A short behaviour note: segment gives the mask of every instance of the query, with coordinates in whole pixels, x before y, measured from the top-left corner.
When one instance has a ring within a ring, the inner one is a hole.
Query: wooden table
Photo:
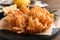
[[[55,10],[59,10],[55,13],[57,14],[57,12],[60,16],[60,0],[40,0],[48,4],[49,5],[48,9]]]

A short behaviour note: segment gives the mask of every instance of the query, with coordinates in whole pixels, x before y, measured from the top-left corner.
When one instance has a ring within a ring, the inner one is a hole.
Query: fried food
[[[30,9],[26,8],[28,7],[23,6],[18,10],[13,10],[8,12],[6,18],[7,22],[10,24],[12,32],[13,31],[19,33],[38,33],[42,32],[46,30],[50,27],[53,22],[54,15],[52,14],[50,14],[50,13],[47,9],[39,7],[40,6],[36,6]]]
[[[20,9],[20,11],[21,11],[26,14],[29,13],[29,8],[28,8],[23,5]]]

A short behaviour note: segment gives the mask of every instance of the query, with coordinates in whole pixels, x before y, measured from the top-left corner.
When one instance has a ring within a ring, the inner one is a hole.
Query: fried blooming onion
[[[10,10],[7,15],[6,18],[7,21],[10,26],[11,26],[10,29],[15,32],[20,33],[38,33],[42,32],[46,30],[50,27],[53,22],[53,19],[54,15],[49,13],[49,11],[44,8],[42,8],[38,6],[34,6],[34,7],[30,9],[24,6],[23,6],[18,10]]]

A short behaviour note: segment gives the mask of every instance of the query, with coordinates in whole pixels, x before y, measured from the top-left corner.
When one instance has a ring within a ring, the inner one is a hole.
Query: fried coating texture
[[[29,9],[27,7],[23,6],[18,10],[9,11],[6,17],[7,22],[10,24],[12,32],[13,31],[19,33],[38,33],[42,32],[46,30],[50,27],[53,22],[54,15],[50,13],[49,12],[47,9],[39,7],[40,6],[34,6],[33,8]]]

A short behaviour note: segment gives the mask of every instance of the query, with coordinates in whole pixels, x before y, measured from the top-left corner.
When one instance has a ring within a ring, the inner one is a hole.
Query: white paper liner
[[[53,28],[52,30],[53,25],[53,23],[50,28],[44,32],[40,33],[33,34],[36,35],[52,35],[52,32]]]
[[[0,20],[0,30],[9,30],[9,26],[10,28],[9,24],[5,21],[5,18],[2,18],[4,19]]]

